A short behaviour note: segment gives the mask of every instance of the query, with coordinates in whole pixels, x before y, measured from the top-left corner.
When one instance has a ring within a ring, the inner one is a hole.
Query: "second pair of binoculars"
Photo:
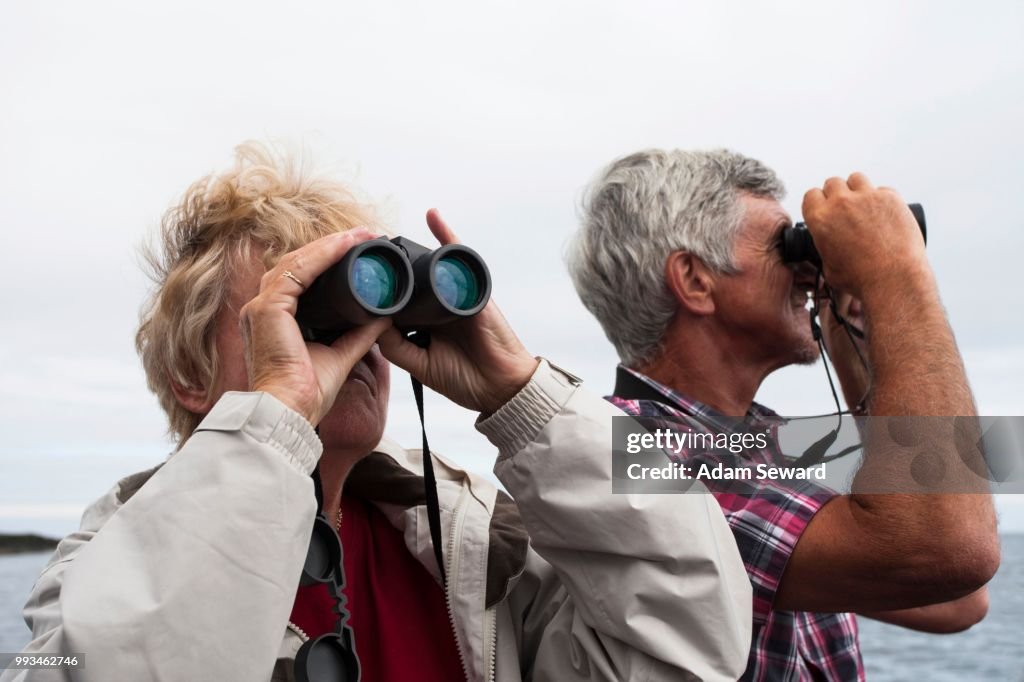
[[[783,230],[780,246],[784,263],[794,264],[802,262],[808,262],[820,268],[822,264],[821,258],[810,233],[805,223],[799,222],[794,225]],[[927,229],[924,211],[922,205],[917,203],[910,203],[908,206],[918,225],[923,238],[927,243]]]
[[[380,237],[353,246],[340,261],[323,272],[299,298],[296,320],[306,340],[329,344],[348,329],[366,324],[380,317],[391,316],[395,326],[404,331],[424,330],[478,314],[488,302],[491,290],[491,278],[485,262],[473,249],[455,244],[430,249],[404,237]]]

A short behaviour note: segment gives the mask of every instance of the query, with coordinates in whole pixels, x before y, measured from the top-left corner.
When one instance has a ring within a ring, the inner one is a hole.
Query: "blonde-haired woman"
[[[85,513],[81,529],[63,540],[34,588],[24,613],[34,635],[26,653],[87,653],[86,668],[45,671],[48,680],[283,680],[316,678],[306,644],[339,630],[334,596],[321,584],[300,586],[317,512],[341,530],[347,606],[363,680],[450,680],[735,679],[744,669],[750,629],[751,589],[723,516],[710,495],[641,496],[611,495],[611,423],[618,410],[580,388],[579,379],[526,351],[492,302],[478,316],[435,330],[428,350],[410,343],[385,318],[345,333],[330,346],[304,342],[294,317],[299,297],[321,272],[375,234],[373,213],[338,182],[306,175],[298,165],[258,144],[240,147],[234,168],[195,183],[165,219],[159,247],[153,253],[155,289],[136,338],[149,384],[161,402],[179,446],[163,465],[125,478]],[[482,414],[476,425],[499,450],[495,472],[514,499],[434,454],[442,526],[444,578],[434,557],[425,508],[422,452],[405,450],[383,437],[389,387],[386,358],[452,400]],[[435,210],[427,222],[441,244],[456,238]],[[2,680],[35,679],[42,671],[8,670]],[[323,488],[315,492],[314,469]]]

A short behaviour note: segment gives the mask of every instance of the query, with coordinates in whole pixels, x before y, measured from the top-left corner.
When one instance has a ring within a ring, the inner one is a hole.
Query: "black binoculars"
[[[800,222],[783,230],[781,241],[782,258],[784,263],[793,263],[808,262],[821,268],[822,262],[811,235],[804,222]],[[921,204],[912,203],[908,205],[916,220],[923,238],[927,241],[927,232],[924,211]]]
[[[315,519],[310,543],[300,579],[301,586],[323,585],[338,605],[338,621],[335,631],[307,640],[296,654],[294,672],[297,682],[319,682],[323,680],[358,680],[360,676],[360,664],[356,654],[353,633],[348,622],[347,601],[344,595],[343,550],[340,539],[333,526],[321,513]]]
[[[488,268],[480,256],[468,247],[451,244],[432,250],[404,237],[382,237],[353,246],[340,261],[323,272],[299,298],[296,318],[305,340],[330,344],[346,330],[369,323],[376,318],[391,316],[396,327],[404,331],[424,330],[478,314],[488,302],[491,290],[491,280]]]

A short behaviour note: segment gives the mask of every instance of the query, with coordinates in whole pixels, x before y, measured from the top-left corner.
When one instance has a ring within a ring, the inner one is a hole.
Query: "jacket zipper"
[[[485,633],[485,642],[488,649],[487,659],[488,661],[488,669],[487,678],[488,682],[494,682],[496,674],[496,644],[497,636],[496,619],[497,605],[486,610]]]
[[[469,670],[464,649],[457,630],[453,606],[453,595],[454,587],[458,577],[458,565],[460,542],[464,520],[464,503],[467,492],[466,487],[462,487],[453,514],[447,550],[448,556],[446,568],[447,585],[445,587],[446,606],[460,661],[466,681],[470,682]]]
[[[292,622],[288,620],[287,626],[294,632],[299,635],[304,643],[311,638],[304,632],[304,630]]]

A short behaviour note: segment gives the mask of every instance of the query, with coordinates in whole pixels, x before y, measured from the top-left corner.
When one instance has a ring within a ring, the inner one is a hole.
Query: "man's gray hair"
[[[774,172],[760,162],[728,150],[692,151],[654,149],[638,152],[617,160],[603,170],[584,195],[581,211],[581,226],[569,246],[567,261],[573,282],[584,305],[596,316],[625,366],[638,367],[656,356],[668,325],[678,308],[665,283],[665,262],[671,253],[684,250],[700,258],[713,272],[734,273],[733,246],[742,221],[741,192],[781,200],[786,190]]]

